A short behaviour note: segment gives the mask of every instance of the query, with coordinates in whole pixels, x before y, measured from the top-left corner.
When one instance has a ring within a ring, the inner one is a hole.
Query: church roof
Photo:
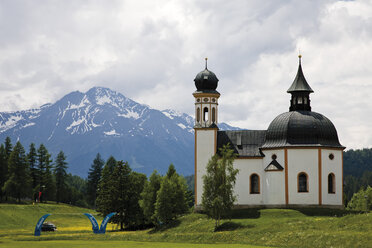
[[[269,148],[291,146],[323,146],[339,148],[344,148],[339,142],[336,129],[331,121],[321,114],[309,111],[291,111],[279,115],[270,124],[266,134],[266,140],[262,147],[263,148]]]
[[[260,151],[260,147],[265,143],[266,130],[235,130],[233,131],[218,131],[217,136],[217,149],[222,147],[224,145],[230,143],[236,154],[240,157],[263,157],[263,155]]]
[[[301,56],[299,56],[299,65],[297,74],[295,78],[295,79],[290,87],[287,91],[288,93],[299,92],[314,92],[307,82],[305,78],[302,70],[301,61]]]

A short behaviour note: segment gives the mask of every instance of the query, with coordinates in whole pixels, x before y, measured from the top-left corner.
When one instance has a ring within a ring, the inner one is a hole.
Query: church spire
[[[301,59],[302,57],[300,53],[299,56],[299,64],[297,74],[292,84],[288,90],[287,89],[287,93],[290,93],[292,96],[291,100],[290,111],[300,110],[304,110],[311,111],[310,101],[309,94],[314,92],[307,82],[305,78],[302,70]]]

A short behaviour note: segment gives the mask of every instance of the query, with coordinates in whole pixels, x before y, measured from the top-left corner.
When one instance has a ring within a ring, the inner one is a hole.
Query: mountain
[[[86,177],[93,160],[98,152],[106,159],[112,154],[117,160],[128,161],[132,168],[137,171],[149,174],[155,169],[162,173],[166,171],[170,163],[174,164],[178,172],[185,175],[194,174],[194,132],[193,128],[194,120],[191,116],[168,109],[161,111],[153,109],[146,105],[140,104],[119,93],[106,88],[94,87],[85,93],[73,92],[65,96],[53,104],[46,104],[36,109],[21,111],[0,113],[0,140],[4,140],[8,135],[14,143],[19,139],[27,151],[29,146],[32,141],[38,146],[43,142],[54,158],[61,149],[66,154],[70,173]],[[221,122],[220,129],[237,129]]]

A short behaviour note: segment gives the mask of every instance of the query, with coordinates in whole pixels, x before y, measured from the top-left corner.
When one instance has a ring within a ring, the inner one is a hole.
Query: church
[[[221,131],[218,127],[218,101],[221,94],[216,90],[219,81],[216,75],[207,68],[196,75],[195,80],[196,90],[193,94],[195,102],[195,207],[200,209],[203,190],[203,176],[206,172],[206,166],[210,158],[225,144],[230,144],[237,156],[233,163],[234,168],[239,169],[234,190],[237,200],[235,204],[237,208],[260,207],[320,207],[343,208],[343,151],[345,147],[340,144],[336,129],[332,122],[322,114],[311,111],[310,93],[314,92],[305,79],[302,69],[300,54],[297,75],[287,91],[291,95],[289,111],[281,114],[274,118],[267,130],[236,130]]]

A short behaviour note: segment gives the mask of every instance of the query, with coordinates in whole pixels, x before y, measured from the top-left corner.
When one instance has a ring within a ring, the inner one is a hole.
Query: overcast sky
[[[290,95],[286,93],[297,73],[299,49],[303,55],[302,63],[305,76],[315,93],[311,94],[312,110],[328,117],[336,126],[341,143],[348,148],[372,147],[372,1],[362,0],[355,1],[297,0],[288,1],[240,0],[229,1],[223,0],[160,0],[152,1],[70,0],[56,1],[0,0],[0,111],[24,110],[55,101],[72,91],[78,90],[84,92],[94,86],[104,86],[117,91],[132,99],[160,110],[169,108],[194,115],[194,100],[192,94],[195,89],[193,79],[198,72],[204,69],[204,58],[208,57],[208,68],[214,72],[220,80],[218,90],[221,94],[219,105],[219,117],[221,121],[246,129],[266,129],[272,120],[281,113],[288,111]]]

